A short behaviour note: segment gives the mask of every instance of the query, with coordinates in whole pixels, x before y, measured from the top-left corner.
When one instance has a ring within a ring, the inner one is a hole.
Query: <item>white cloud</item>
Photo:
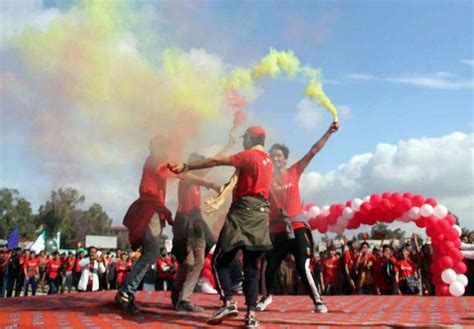
[[[470,89],[474,88],[474,80],[464,78],[448,72],[441,71],[435,73],[420,75],[404,75],[389,77],[379,77],[368,74],[349,74],[345,76],[346,79],[354,81],[377,81],[404,84],[433,89],[453,90]]]
[[[474,66],[474,59],[465,59],[461,60],[461,62],[470,66]]]
[[[303,99],[297,104],[298,111],[295,117],[295,121],[302,125],[304,128],[309,129],[315,128],[322,119],[322,112],[315,103],[307,99]]]
[[[48,9],[43,9],[42,0],[24,0],[20,1],[12,0],[2,0],[0,3],[0,45],[2,45],[10,39],[18,35],[23,32],[25,28],[32,27],[40,30],[45,31],[51,22],[59,17],[62,14],[56,9],[52,8]]]
[[[441,203],[445,204],[451,211],[460,217],[461,225],[474,229],[474,188],[473,184],[474,176],[474,134],[469,135],[458,132],[437,138],[424,138],[404,140],[395,145],[389,144],[378,144],[374,153],[367,153],[354,156],[346,163],[324,175],[317,172],[308,172],[303,175],[301,181],[301,189],[305,202],[315,202],[320,205],[343,202],[358,197],[363,197],[370,194],[396,191],[403,192],[408,191],[421,194],[427,197],[434,197]]]

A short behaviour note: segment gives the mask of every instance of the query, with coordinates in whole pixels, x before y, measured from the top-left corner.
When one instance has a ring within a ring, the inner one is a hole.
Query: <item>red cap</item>
[[[265,138],[266,133],[264,129],[262,127],[258,126],[251,126],[246,130],[245,135],[249,135],[255,137],[264,136]]]

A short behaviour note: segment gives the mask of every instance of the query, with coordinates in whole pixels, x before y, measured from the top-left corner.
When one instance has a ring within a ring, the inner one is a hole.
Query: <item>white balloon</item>
[[[336,233],[336,225],[329,225],[328,227],[328,231],[334,233]]]
[[[352,210],[355,211],[359,211],[360,207],[360,206],[363,202],[363,200],[359,198],[356,198],[352,201],[351,206]]]
[[[408,213],[411,220],[418,220],[421,216],[420,212],[420,208],[415,206],[410,209]]]
[[[334,229],[334,233],[341,234],[344,232],[345,228],[345,227],[339,224],[337,224]]]
[[[353,217],[354,211],[351,207],[345,207],[343,211],[343,215],[342,213],[343,218],[347,219],[351,219]]]
[[[461,226],[455,225],[451,226],[456,229],[458,232],[458,237],[462,235],[462,231],[460,227]]]
[[[367,197],[364,197],[363,201],[365,202],[370,201],[371,196],[370,198],[370,196],[365,196]]]
[[[425,204],[421,207],[420,212],[423,217],[428,217],[432,215],[433,215],[433,207],[429,204]]]
[[[465,289],[462,283],[456,281],[456,282],[451,283],[449,287],[449,292],[452,294],[450,295],[456,296],[458,297],[463,295],[465,291]]]
[[[436,205],[433,211],[433,215],[437,218],[440,219],[444,218],[448,214],[448,210],[447,210],[446,206],[442,205],[443,204],[439,204],[437,205]]]
[[[447,284],[451,284],[452,283],[456,280],[457,276],[456,272],[452,269],[446,269],[442,272],[441,277],[443,282]]]
[[[344,216],[339,216],[341,217],[338,217],[337,221],[337,225],[339,225],[345,228],[346,227],[347,227],[349,220],[349,218],[345,218]]]
[[[322,213],[325,217],[326,216],[330,213],[329,208],[330,210],[330,206],[326,205],[322,207],[321,210],[321,215]]]
[[[308,215],[309,217],[307,218],[313,218],[318,216],[321,212],[320,208],[316,206],[311,207],[308,211]]]
[[[468,278],[463,274],[459,274],[456,279],[455,282],[458,282],[461,283],[465,288],[468,284]]]

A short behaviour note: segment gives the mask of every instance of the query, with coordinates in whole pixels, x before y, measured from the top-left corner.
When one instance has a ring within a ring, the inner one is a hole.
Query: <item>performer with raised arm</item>
[[[126,214],[123,223],[129,229],[129,238],[131,246],[134,250],[141,248],[141,256],[133,266],[125,282],[117,293],[115,300],[116,304],[120,305],[126,312],[132,315],[139,313],[139,310],[135,303],[134,295],[140,283],[149,269],[151,265],[155,263],[160,253],[160,248],[162,247],[161,234],[163,228],[167,222],[172,224],[172,218],[171,213],[165,206],[167,178],[184,178],[197,185],[219,190],[218,186],[200,177],[189,174],[178,176],[169,171],[165,164],[167,160],[160,147],[165,142],[156,137],[150,142],[150,153],[144,165],[142,175],[139,191],[141,196],[131,205]]]
[[[258,260],[264,251],[271,249],[271,244],[268,227],[269,204],[268,200],[272,173],[272,164],[270,158],[264,149],[265,135],[264,129],[258,126],[252,126],[247,129],[243,137],[243,146],[245,150],[228,157],[214,157],[187,164],[169,164],[170,168],[174,173],[179,174],[187,170],[203,169],[218,166],[234,166],[238,172],[238,178],[233,193],[233,201],[218,239],[217,245],[213,257],[212,264],[218,290],[224,305],[208,320],[208,324],[219,324],[226,318],[238,316],[237,304],[233,299],[231,287],[230,264],[240,249],[243,253],[244,286],[243,286],[247,308],[245,323],[246,328],[255,328],[259,326],[255,316],[258,290]]]
[[[273,177],[270,193],[271,210],[270,215],[270,231],[274,249],[267,253],[263,268],[262,283],[263,296],[257,305],[257,310],[262,311],[272,302],[272,296],[269,290],[272,286],[271,282],[274,278],[282,261],[289,251],[295,258],[297,271],[315,306],[315,311],[321,313],[327,313],[327,309],[321,298],[311,273],[310,264],[313,254],[313,241],[311,232],[303,214],[299,185],[300,176],[313,158],[325,145],[333,133],[337,131],[339,127],[338,122],[333,122],[325,133],[298,162],[287,168],[287,164],[289,153],[288,147],[280,144],[274,144],[269,151],[274,166]]]
[[[191,296],[193,292],[204,264],[204,260],[206,255],[215,243],[214,238],[207,224],[204,220],[201,211],[201,201],[200,186],[188,179],[184,178],[180,180],[178,187],[178,207],[173,226],[173,248],[172,253],[176,256],[179,266],[172,290],[171,297],[173,306],[179,311],[189,311],[191,312],[202,311],[202,308],[191,303]],[[229,141],[224,147],[215,157],[221,157],[225,155],[235,143],[234,137],[229,133]],[[203,156],[193,152],[188,159],[188,163],[203,160]],[[203,177],[208,173],[211,168],[195,171],[197,176]]]

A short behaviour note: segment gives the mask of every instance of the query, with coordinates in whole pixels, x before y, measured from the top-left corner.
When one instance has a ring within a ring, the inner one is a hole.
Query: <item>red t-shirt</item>
[[[374,263],[374,277],[377,287],[382,290],[389,290],[393,288],[392,286],[385,281],[382,271],[384,264],[388,261],[392,262],[395,265],[397,261],[395,257],[392,256],[392,257],[388,259],[384,257],[377,257]]]
[[[69,256],[65,261],[65,270],[68,271],[72,271],[74,269],[75,263],[75,257],[73,256]]]
[[[38,258],[33,258],[35,259],[27,259],[29,260],[25,261],[25,265],[27,272],[27,276],[29,277],[33,277],[36,275],[36,271],[37,267],[39,270],[39,266],[40,262]]]
[[[47,264],[48,276],[49,279],[55,279],[58,277],[61,266],[61,260],[59,259],[55,260],[51,259]]]
[[[279,211],[280,208],[284,209],[289,217],[294,217],[300,215],[302,211],[302,205],[299,187],[299,182],[302,172],[301,162],[299,161],[286,170],[283,171],[280,176],[273,175],[270,193],[271,210],[270,215],[270,230],[273,232],[280,232],[285,230],[286,224],[281,221]],[[304,222],[293,222],[292,225],[293,229],[304,228],[305,226]]]
[[[176,269],[175,265],[171,257],[164,257],[166,258],[159,257],[157,260],[157,268],[158,278],[165,279],[170,279],[174,277],[175,273],[172,273],[168,271],[164,271],[162,267],[171,267]]]
[[[413,276],[416,272],[416,268],[414,263],[410,260],[398,260],[396,264],[395,269],[399,274],[399,281],[402,282],[406,281],[406,278]]]
[[[333,257],[335,258],[325,259],[323,263],[323,272],[324,280],[326,284],[334,284],[337,282],[339,271],[339,267],[340,259],[337,257]]]
[[[265,198],[269,199],[269,193],[272,175],[272,168],[273,168],[271,160],[266,152],[255,149],[250,149],[238,153],[231,156],[230,157],[231,164],[236,168],[240,170],[240,172],[236,186],[233,192],[233,196],[234,200],[244,196],[254,196],[261,195]]]
[[[185,180],[180,180],[178,186],[178,206],[177,211],[184,213],[188,213],[195,208],[201,208],[201,201],[200,186],[190,183]]]
[[[344,254],[344,261],[346,265],[347,265],[350,272],[353,271],[355,262],[356,261],[358,256],[357,253],[354,253],[348,250]]]
[[[166,182],[168,178],[176,176],[164,165],[160,163],[159,159],[149,156],[146,161],[143,168],[142,177],[139,189],[140,196],[145,195],[151,196],[157,198],[160,203],[164,204],[166,197]]]
[[[117,260],[116,265],[116,280],[119,285],[120,285],[125,282],[126,279],[128,275],[128,273],[131,267],[131,262],[124,261],[124,262],[120,260]]]
[[[365,262],[368,266],[368,263],[372,262],[373,265],[376,261],[376,257],[371,253],[369,251],[366,255],[362,254],[360,259],[359,266],[358,270],[360,271],[364,270]]]

